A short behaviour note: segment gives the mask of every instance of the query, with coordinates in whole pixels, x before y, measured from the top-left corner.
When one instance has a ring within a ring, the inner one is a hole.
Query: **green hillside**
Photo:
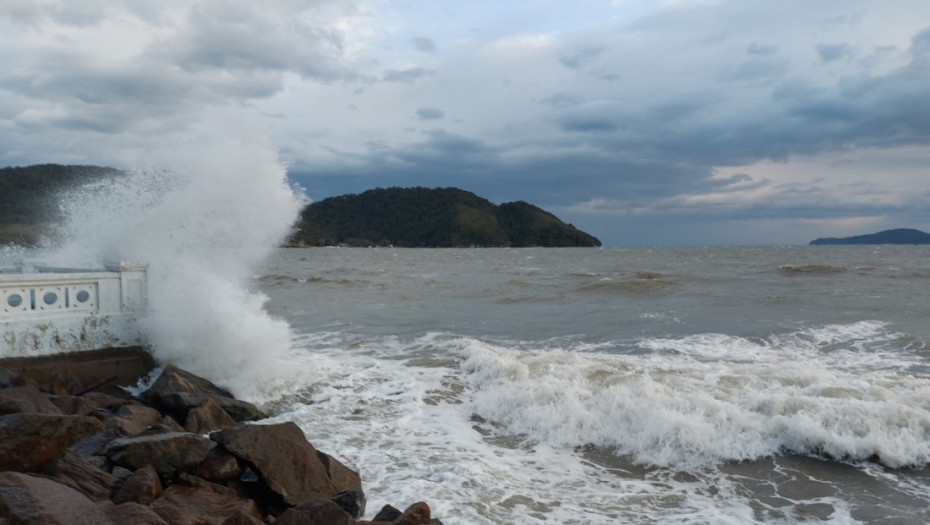
[[[297,231],[292,239],[292,244],[311,246],[343,245],[356,246],[389,245],[400,247],[503,247],[546,246],[550,247],[601,246],[597,239],[560,220],[550,213],[525,202],[508,203],[498,206],[469,192],[453,188],[430,189],[418,187],[369,190],[363,193],[329,198],[309,205],[302,212]]]

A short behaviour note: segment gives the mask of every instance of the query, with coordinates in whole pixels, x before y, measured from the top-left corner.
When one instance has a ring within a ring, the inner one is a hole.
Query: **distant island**
[[[456,247],[596,247],[602,245],[598,239],[562,221],[552,214],[531,204],[521,201],[496,205],[470,192],[455,188],[415,188],[374,189],[361,193],[328,198],[308,205],[302,212],[290,245],[299,246],[335,246]]]
[[[904,228],[887,230],[872,234],[854,236],[839,238],[819,238],[810,242],[810,245],[867,245],[890,244],[921,245],[930,244],[930,234],[914,229],[908,229]]]
[[[360,194],[328,198],[308,205],[300,214],[294,233],[288,242],[288,246],[328,246],[332,245],[363,246],[390,245],[401,247],[595,247],[601,244],[599,240],[533,205],[522,201],[496,205],[470,192],[454,188],[390,188],[370,190]],[[0,244],[34,245],[62,219],[56,196],[75,187],[109,177],[120,177],[124,172],[109,167],[43,164],[30,166],[0,168]]]

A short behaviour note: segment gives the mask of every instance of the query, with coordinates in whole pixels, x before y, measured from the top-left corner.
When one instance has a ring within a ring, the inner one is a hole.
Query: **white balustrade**
[[[32,356],[111,347],[123,347],[143,344],[137,322],[146,305],[146,266],[128,263],[106,264],[104,270],[92,270],[46,267],[36,263],[25,263],[15,268],[0,269],[0,357]]]

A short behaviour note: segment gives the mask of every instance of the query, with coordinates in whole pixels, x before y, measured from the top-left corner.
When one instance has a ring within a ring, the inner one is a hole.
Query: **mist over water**
[[[286,172],[272,148],[239,137],[198,144],[197,151],[181,150],[172,153],[162,167],[130,170],[125,176],[84,186],[63,196],[60,204],[66,220],[50,242],[51,248],[45,260],[61,266],[98,266],[107,261],[128,261],[148,264],[148,310],[141,322],[144,337],[159,362],[172,363],[209,378],[242,396],[260,396],[262,387],[283,375],[283,356],[289,347],[290,329],[285,321],[268,316],[263,307],[267,297],[251,287],[252,277],[269,253],[286,238],[303,202],[287,184]]]

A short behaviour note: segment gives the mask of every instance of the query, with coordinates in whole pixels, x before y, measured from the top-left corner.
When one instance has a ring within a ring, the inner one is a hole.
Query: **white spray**
[[[271,148],[253,137],[225,137],[198,146],[195,155],[187,147],[163,156],[171,159],[167,168],[132,171],[125,177],[87,186],[67,195],[61,204],[67,218],[61,230],[62,245],[49,258],[58,265],[95,264],[109,260],[133,261],[148,264],[148,311],[141,323],[144,336],[158,361],[175,364],[230,388],[236,395],[258,396],[284,371],[284,356],[290,344],[290,328],[285,321],[271,317],[262,309],[267,297],[249,287],[255,270],[288,234],[302,203],[287,184],[286,171]]]

